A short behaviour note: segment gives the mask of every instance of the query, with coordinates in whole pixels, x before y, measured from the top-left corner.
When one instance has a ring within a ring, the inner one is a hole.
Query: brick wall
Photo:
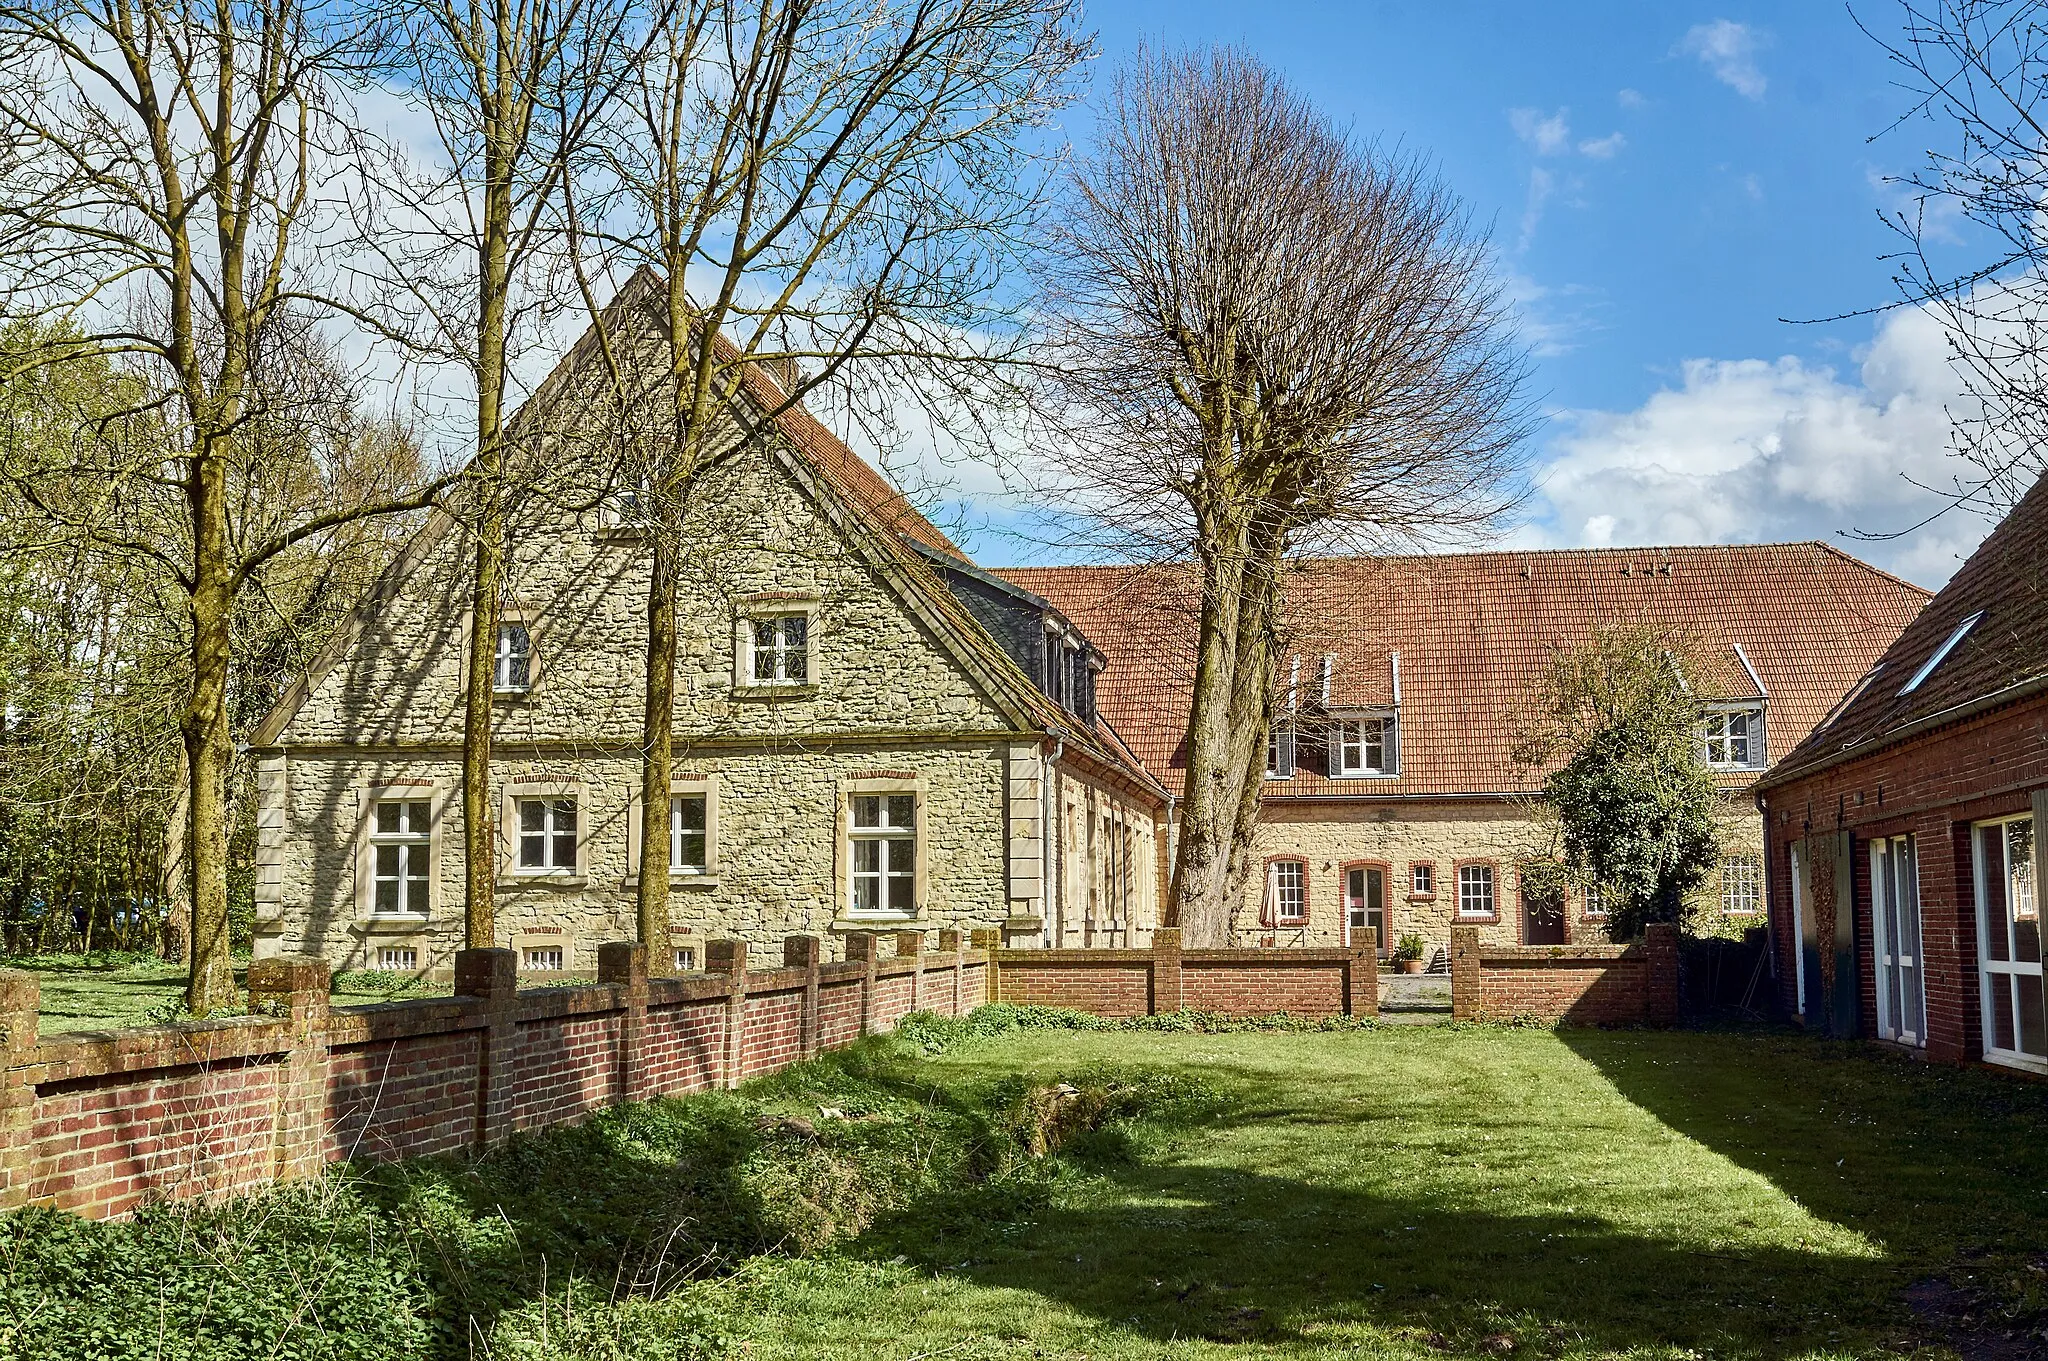
[[[1852,835],[1852,933],[1858,995],[1857,1033],[1878,1036],[1868,842],[1877,837],[1912,835],[1918,864],[1926,1015],[1925,1052],[1931,1060],[1960,1063],[1978,1060],[1984,1053],[1971,823],[2030,811],[2034,792],[2048,787],[2048,697],[2037,696],[1960,720],[1770,789],[1765,793],[1772,967],[1777,996],[1786,1013],[1798,1016],[1798,956],[1790,868],[1792,845],[1801,839],[1846,831]],[[1817,992],[1817,980],[1808,977],[1809,999]]]
[[[1158,928],[1149,950],[995,949],[988,965],[996,972],[990,996],[1007,1004],[1067,1007],[1103,1016],[1124,1017],[1189,1009],[1234,1014],[1258,1014],[1285,1011],[1302,1016],[1377,1015],[1377,962],[1370,948],[1182,950],[1178,928]],[[976,933],[976,943],[991,944],[995,933]]]
[[[1504,946],[1485,944],[1478,928],[1453,928],[1451,954],[1453,1018],[1468,1020],[1529,1016],[1567,1025],[1672,1025],[1678,1018],[1678,959],[1676,926],[1660,923],[1649,926],[1644,943],[1627,946]]]
[[[896,955],[882,959],[873,936],[852,935],[849,961],[825,963],[816,937],[791,937],[779,968],[750,969],[744,942],[712,941],[713,973],[650,980],[639,945],[607,945],[600,954],[598,985],[518,991],[510,950],[463,952],[456,996],[329,1011],[327,965],[306,957],[257,960],[250,971],[252,1016],[165,1028],[38,1040],[35,976],[0,970],[0,1209],[39,1202],[92,1217],[119,1217],[150,1197],[212,1196],[316,1174],[329,1161],[444,1154],[489,1144],[514,1131],[570,1122],[613,1102],[727,1086],[893,1026],[913,1008],[958,1014],[985,1000],[987,957],[945,930],[933,954],[913,932],[898,937]]]

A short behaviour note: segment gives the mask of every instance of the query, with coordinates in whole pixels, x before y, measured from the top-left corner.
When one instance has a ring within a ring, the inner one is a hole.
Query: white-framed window
[[[1730,916],[1752,916],[1762,911],[1762,866],[1759,858],[1752,855],[1738,855],[1725,858],[1722,865],[1721,903],[1724,914]]]
[[[532,640],[527,624],[517,620],[500,621],[497,633],[493,687],[499,693],[520,693],[531,687],[533,670]]]
[[[432,811],[430,799],[379,799],[373,805],[369,834],[373,878],[371,908],[376,914],[429,916],[431,907]]]
[[[670,802],[669,831],[669,869],[673,875],[693,875],[707,873],[709,837],[708,797],[701,793],[672,795]]]
[[[416,946],[384,946],[379,948],[375,967],[378,971],[401,972],[417,972],[419,965],[419,953]]]
[[[520,797],[517,801],[519,818],[516,869],[520,874],[546,874],[575,873],[577,866],[579,809],[575,795],[549,795],[538,797]]]
[[[521,971],[540,972],[561,972],[565,970],[566,951],[562,945],[537,945],[523,947],[520,952],[519,967]]]
[[[1912,835],[1874,838],[1870,844],[1877,1019],[1880,1038],[1915,1046],[1925,1046],[1925,997],[1922,971],[1920,906],[1917,879],[1917,853]]]
[[[1298,859],[1278,859],[1268,863],[1268,891],[1272,920],[1278,925],[1297,925],[1306,921],[1308,907],[1305,863]]]
[[[1761,707],[1745,706],[1712,709],[1705,714],[1702,723],[1702,739],[1704,759],[1710,766],[1732,769],[1762,768],[1765,760],[1764,715]]]
[[[1610,916],[1606,890],[1601,884],[1593,883],[1584,887],[1584,917],[1591,919],[1604,919]]]
[[[811,683],[810,662],[810,617],[806,612],[754,617],[750,621],[750,681],[756,685],[807,685]]]
[[[852,913],[910,916],[916,913],[916,866],[918,847],[918,799],[913,792],[854,793],[849,801],[848,831],[851,868],[851,909]]]
[[[1340,719],[1332,725],[1330,744],[1332,760],[1331,775],[1343,777],[1381,776],[1394,774],[1396,769],[1396,720],[1388,715]]]
[[[1416,863],[1411,866],[1411,893],[1417,896],[1433,896],[1435,892],[1434,881],[1434,865],[1429,863]]]
[[[1274,723],[1268,732],[1267,755],[1265,778],[1271,780],[1291,779],[1295,772],[1295,733],[1291,722],[1282,721]]]
[[[1972,830],[1979,938],[1980,981],[1985,1057],[1990,1061],[2037,1071],[2048,1071],[2048,995],[2044,995],[2040,907],[2036,897],[2034,820],[2029,814],[1976,824]]]
[[[1464,916],[1492,916],[1496,914],[1495,882],[1494,866],[1485,864],[1461,865],[1458,870],[1459,915]]]
[[[695,946],[675,946],[673,950],[673,966],[676,973],[686,973],[698,971],[698,954]]]

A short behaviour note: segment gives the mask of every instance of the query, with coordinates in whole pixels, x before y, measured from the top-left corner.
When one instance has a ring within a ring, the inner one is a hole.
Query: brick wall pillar
[[[1379,1012],[1378,962],[1376,948],[1369,947],[1352,951],[1345,967],[1344,983],[1345,993],[1345,1013],[1354,1017],[1377,1016]]]
[[[315,1178],[324,1170],[328,1071],[328,1028],[331,976],[329,964],[317,957],[285,955],[251,961],[247,977],[251,1012],[276,1016],[287,1025],[288,1043],[273,1134],[277,1180],[297,1180]]]
[[[640,1101],[655,1095],[645,1054],[645,1039],[648,992],[648,948],[637,941],[601,942],[598,952],[598,982],[616,987],[623,1012],[618,1032],[616,1074],[617,1089],[620,1101]]]
[[[895,953],[898,958],[912,958],[917,966],[910,976],[910,992],[909,1010],[915,1011],[923,1008],[922,986],[924,967],[923,955],[924,937],[922,931],[902,931],[895,934]]]
[[[1475,1020],[1482,1011],[1480,998],[1481,942],[1479,928],[1471,926],[1454,926],[1451,931],[1450,966],[1453,1018],[1457,1020]]]
[[[513,1091],[512,1086],[513,1061],[516,1048],[517,976],[516,955],[505,947],[459,950],[455,956],[455,996],[480,1000],[486,1025],[480,1038],[477,1089],[476,1143],[488,1147],[509,1135],[512,1128]]]
[[[16,1209],[26,1203],[32,1174],[35,1091],[29,1080],[29,1065],[34,1063],[38,1046],[39,977],[28,971],[0,970],[0,1210]]]
[[[1676,1025],[1679,1017],[1679,945],[1677,924],[1660,921],[1647,926],[1644,944],[1646,969],[1645,1023],[1652,1026],[1665,1027]]]
[[[721,1065],[720,1086],[730,1089],[739,1086],[745,1065],[745,1008],[747,993],[747,943],[742,940],[712,940],[707,943],[707,967],[710,972],[725,975],[727,980],[727,1000]]]
[[[1002,943],[1001,930],[986,928],[973,929],[970,937],[973,949],[986,952],[985,977],[985,1003],[996,1004],[1002,1001],[998,962],[998,953]]]
[[[799,1022],[799,1054],[805,1058],[813,1057],[821,1050],[818,1020],[822,947],[818,937],[807,935],[791,935],[784,939],[784,968],[804,969],[805,977]]]
[[[954,928],[939,931],[937,939],[939,953],[951,956],[951,991],[948,1015],[957,1017],[963,1013],[964,971],[963,934]]]
[[[1181,1011],[1184,1005],[1182,933],[1179,927],[1160,927],[1155,929],[1152,944],[1150,1006],[1152,1014]]]
[[[862,964],[864,968],[859,1007],[859,1033],[864,1036],[872,1033],[872,1015],[878,975],[878,959],[877,938],[874,932],[854,931],[846,935],[846,957],[848,961]]]

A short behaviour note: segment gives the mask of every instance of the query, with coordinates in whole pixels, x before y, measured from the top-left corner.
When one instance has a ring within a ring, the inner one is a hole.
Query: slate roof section
[[[2044,474],[1890,647],[1833,718],[1817,729],[1772,771],[1765,785],[1778,785],[1837,762],[1867,755],[1916,733],[1982,709],[2048,690],[2048,474]],[[1967,619],[1981,611],[1981,617],[1916,688],[1904,695],[1899,692]]]
[[[1330,707],[1392,706],[1398,653],[1401,759],[1396,778],[1338,779],[1308,768],[1264,790],[1273,799],[1432,797],[1530,793],[1540,788],[1542,771],[1517,770],[1511,756],[1552,654],[1581,642],[1598,623],[1641,622],[1684,629],[1705,651],[1712,699],[1767,697],[1768,753],[1775,758],[1792,750],[1920,611],[1929,593],[1820,543],[1518,552],[1325,559],[1301,564],[1288,581],[1289,656],[1281,677],[1298,676],[1297,706],[1320,724],[1321,658],[1331,653]],[[1109,658],[1097,695],[1105,718],[1158,779],[1178,791],[1191,680],[1196,596],[1185,568],[1099,566],[1007,569],[998,574],[1051,601]],[[1722,781],[1735,789],[1754,781],[1755,772],[1738,772]]]

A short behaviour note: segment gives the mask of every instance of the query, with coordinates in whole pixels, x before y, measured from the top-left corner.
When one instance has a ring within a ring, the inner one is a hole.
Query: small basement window
[[[413,972],[418,970],[418,950],[414,947],[395,947],[388,946],[380,948],[376,967],[378,971]]]
[[[565,967],[565,950],[561,945],[549,946],[528,946],[521,951],[520,967],[522,971],[539,972],[563,972]]]
[[[678,973],[689,973],[697,970],[697,951],[694,946],[674,947],[673,954],[673,968]]]

